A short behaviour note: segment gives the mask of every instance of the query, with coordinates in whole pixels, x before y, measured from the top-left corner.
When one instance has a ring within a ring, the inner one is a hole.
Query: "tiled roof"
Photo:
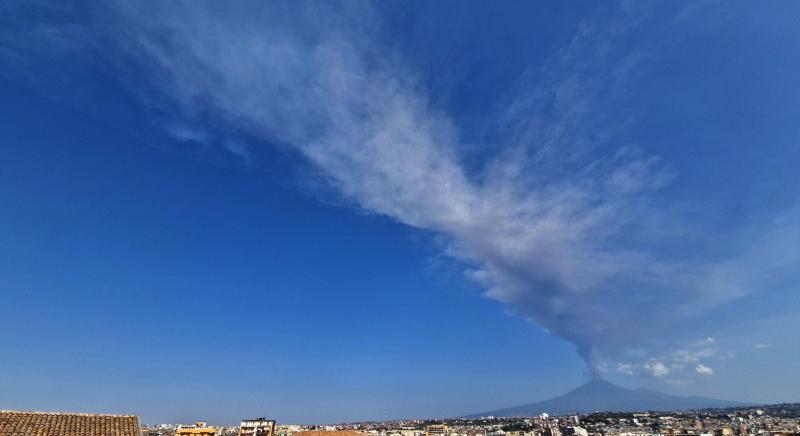
[[[137,416],[132,416],[62,413],[29,412],[9,411],[0,411],[0,436],[139,436],[139,426]]]

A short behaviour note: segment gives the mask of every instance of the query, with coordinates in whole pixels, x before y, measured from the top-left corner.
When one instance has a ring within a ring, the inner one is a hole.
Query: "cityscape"
[[[534,417],[501,417],[487,416],[471,418],[397,420],[381,422],[366,422],[323,425],[304,425],[278,424],[273,420],[265,418],[245,419],[237,426],[214,425],[201,421],[191,424],[138,424],[136,417],[79,414],[75,415],[0,411],[0,435],[11,436],[32,434],[43,435],[57,434],[55,421],[62,420],[69,424],[60,424],[61,431],[72,426],[79,428],[81,420],[129,421],[130,426],[109,424],[99,433],[100,424],[84,424],[92,427],[85,433],[107,436],[760,436],[797,436],[800,432],[800,403],[772,405],[660,412],[649,411],[631,412],[600,412],[554,416],[544,413]],[[63,434],[79,434],[72,430]]]
[[[661,412],[601,412],[552,417],[545,413],[535,417],[494,417],[462,418],[439,420],[405,420],[327,425],[277,425],[267,419],[263,434],[271,436],[353,436],[362,435],[385,436],[619,436],[793,436],[800,434],[800,403],[765,406]],[[168,424],[144,426],[141,431],[142,436],[165,436],[201,434],[205,436],[231,436],[263,433],[249,433],[257,421],[245,420],[238,426],[227,426],[210,427],[204,421],[191,426]]]

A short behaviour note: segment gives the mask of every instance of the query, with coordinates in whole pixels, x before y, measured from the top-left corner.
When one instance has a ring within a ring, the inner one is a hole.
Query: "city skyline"
[[[508,3],[499,8],[477,2],[242,2],[236,3],[12,2],[0,6],[0,93],[3,97],[0,160],[0,258],[0,330],[0,409],[134,412],[149,422],[230,421],[266,414],[281,422],[341,422],[416,417],[450,417],[544,400],[595,379],[672,393],[757,403],[797,402],[800,310],[800,153],[799,4],[786,1],[770,5],[655,2]]]

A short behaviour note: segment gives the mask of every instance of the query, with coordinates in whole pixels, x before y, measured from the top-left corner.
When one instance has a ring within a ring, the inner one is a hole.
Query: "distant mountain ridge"
[[[589,413],[597,411],[619,412],[646,411],[661,411],[745,406],[747,403],[692,396],[678,396],[645,389],[631,389],[622,387],[603,380],[596,380],[578,387],[563,395],[535,403],[469,415],[467,417],[495,416],[499,417],[520,416],[534,416],[544,412],[553,415],[561,415],[573,413]]]

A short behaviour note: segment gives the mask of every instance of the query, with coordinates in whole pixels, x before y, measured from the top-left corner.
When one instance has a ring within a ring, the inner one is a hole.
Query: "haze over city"
[[[0,4],[0,324],[0,409],[134,413],[149,423],[207,420],[225,424],[265,414],[283,423],[318,423],[460,416],[535,403],[600,380],[673,394],[753,404],[798,402],[800,239],[800,2],[506,2],[90,2],[8,1]]]

